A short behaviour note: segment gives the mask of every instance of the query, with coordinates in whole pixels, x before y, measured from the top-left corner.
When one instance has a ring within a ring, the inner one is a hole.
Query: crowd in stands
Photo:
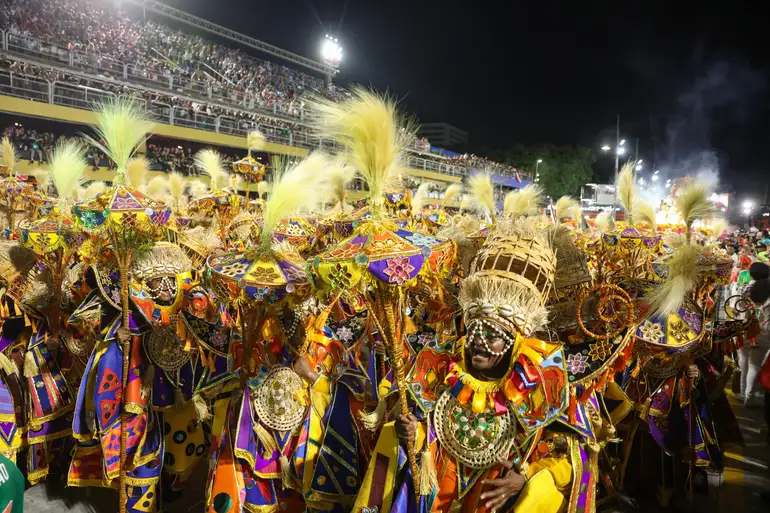
[[[348,94],[346,90],[307,74],[276,63],[256,58],[234,47],[220,45],[192,33],[190,29],[183,31],[144,18],[138,13],[120,10],[114,3],[101,0],[0,0],[0,24],[24,51],[48,55],[60,69],[15,60],[9,56],[0,56],[0,69],[18,73],[22,87],[26,75],[75,87],[55,89],[56,102],[85,108],[89,105],[82,97],[84,88],[105,91],[111,94],[130,95],[143,100],[160,121],[166,121],[172,113],[176,124],[213,129],[216,117],[220,119],[219,132],[242,135],[255,128],[260,129],[270,141],[296,144],[310,146],[307,126],[285,119],[301,115],[304,95],[310,93],[323,95],[334,100],[345,98]],[[472,167],[501,166],[473,155],[463,155],[456,164]],[[425,138],[415,141],[415,150],[428,153],[431,145]],[[70,67],[80,68],[81,74],[60,71]],[[273,116],[258,114],[259,109],[272,111]],[[138,84],[136,88],[125,85],[125,81]]]

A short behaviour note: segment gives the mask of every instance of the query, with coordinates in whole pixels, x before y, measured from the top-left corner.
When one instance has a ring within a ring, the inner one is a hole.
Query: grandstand
[[[5,121],[22,124],[31,118],[41,118],[53,123],[54,137],[73,130],[70,124],[87,125],[93,122],[93,104],[110,96],[127,95],[142,100],[158,124],[155,132],[167,146],[180,148],[185,154],[191,146],[213,146],[228,154],[245,153],[246,133],[258,128],[269,140],[265,153],[303,156],[316,147],[335,151],[334,143],[317,138],[306,125],[305,99],[308,94],[322,95],[335,101],[346,96],[347,91],[331,82],[332,68],[229,30],[160,3],[138,0],[129,3],[169,17],[171,22],[189,28],[182,31],[143,17],[141,11],[119,10],[108,2],[93,0],[0,0],[0,20],[2,24],[2,58],[0,62],[0,111],[12,116]],[[453,154],[431,146],[426,140],[416,140],[410,151],[407,175],[410,185],[428,181],[441,185],[456,182],[482,169],[489,169],[500,192],[529,184],[530,174],[472,156]],[[202,30],[237,43],[224,47],[200,36]],[[272,57],[275,61],[264,60],[237,48],[238,45]],[[109,178],[109,169],[99,171],[99,179]]]

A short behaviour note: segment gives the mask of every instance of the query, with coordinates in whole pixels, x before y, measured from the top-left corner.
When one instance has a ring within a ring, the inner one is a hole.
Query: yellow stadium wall
[[[95,124],[96,119],[94,113],[86,110],[0,95],[0,111],[23,116],[27,116],[85,125]],[[157,124],[153,132],[160,136],[218,146],[226,146],[246,150],[246,142],[245,138],[190,128],[173,126],[164,124]],[[405,172],[406,177],[421,178],[440,186],[461,182],[461,177],[451,176],[432,171],[409,168]],[[267,143],[264,151],[271,154],[302,156],[308,155],[308,149],[295,147],[274,143]],[[103,168],[95,172],[88,170],[84,175],[84,180],[111,181],[115,173]],[[27,164],[19,164],[17,172],[25,174],[31,170]],[[198,177],[207,183],[208,177]],[[151,177],[161,172],[150,172]],[[429,200],[430,204],[437,200]]]

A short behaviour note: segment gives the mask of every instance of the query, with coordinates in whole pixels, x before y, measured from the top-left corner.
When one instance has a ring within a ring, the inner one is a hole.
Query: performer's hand
[[[302,356],[294,361],[293,370],[309,384],[312,385],[318,379],[319,375],[312,366],[309,360],[306,356]]]
[[[692,364],[687,367],[686,373],[687,377],[692,380],[696,380],[700,377],[700,373],[699,369],[696,365]]]
[[[508,470],[505,476],[495,479],[487,479],[482,482],[488,487],[487,491],[481,494],[480,499],[485,502],[485,506],[493,513],[503,506],[510,498],[519,493],[526,483],[525,477],[513,470],[513,464],[509,462],[505,461],[500,463]]]
[[[403,444],[414,444],[417,434],[418,422],[415,416],[411,414],[406,415],[401,415],[396,419],[395,424],[396,432],[399,439]]]
[[[124,327],[120,327],[122,328],[118,328],[117,333],[118,338],[120,342],[124,343],[129,341],[131,337],[131,333],[129,329]]]

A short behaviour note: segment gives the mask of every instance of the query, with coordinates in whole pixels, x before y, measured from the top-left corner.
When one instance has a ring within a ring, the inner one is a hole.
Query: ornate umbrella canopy
[[[354,287],[362,280],[366,283],[379,283],[391,285],[402,285],[416,277],[424,265],[426,257],[431,255],[430,247],[423,249],[414,239],[424,236],[398,229],[394,223],[380,221],[373,221],[359,227],[353,235],[315,258],[312,265],[315,274],[320,280],[319,286],[324,285],[328,288],[339,291]]]
[[[266,174],[266,166],[249,155],[237,161],[233,162],[232,166],[233,172],[242,176],[247,182],[257,182],[263,180]]]
[[[245,200],[238,194],[225,189],[227,179],[227,175],[222,166],[222,156],[212,150],[201,150],[196,154],[195,163],[202,171],[210,177],[210,189],[208,193],[191,201],[188,206],[188,212],[193,213],[216,214],[219,225],[220,238],[222,245],[226,246],[228,233],[231,223],[240,210]]]
[[[75,218],[67,214],[62,214],[55,207],[51,212],[37,220],[26,223],[22,226],[20,242],[26,247],[32,250],[39,256],[43,257],[60,249],[76,248],[86,240],[88,236],[77,230]]]
[[[270,250],[266,252],[252,250],[244,252],[233,252],[209,257],[207,264],[207,273],[215,295],[231,304],[236,304],[240,301],[247,300],[255,303],[276,304],[289,294],[309,285],[304,269],[305,262],[290,253]]]
[[[713,285],[725,285],[729,284],[731,274],[733,265],[732,261],[728,256],[711,253],[700,253],[697,258],[696,263],[696,268],[700,281],[709,283]],[[673,257],[673,252],[658,259],[653,262],[653,268],[657,276],[661,279],[666,279],[669,275],[669,262]]]
[[[125,229],[131,229],[146,233],[156,233],[168,223],[171,218],[171,210],[162,202],[151,199],[135,189],[122,185],[113,185],[95,197],[84,200],[75,204],[72,211],[80,228],[89,233],[101,233],[112,228]]]

